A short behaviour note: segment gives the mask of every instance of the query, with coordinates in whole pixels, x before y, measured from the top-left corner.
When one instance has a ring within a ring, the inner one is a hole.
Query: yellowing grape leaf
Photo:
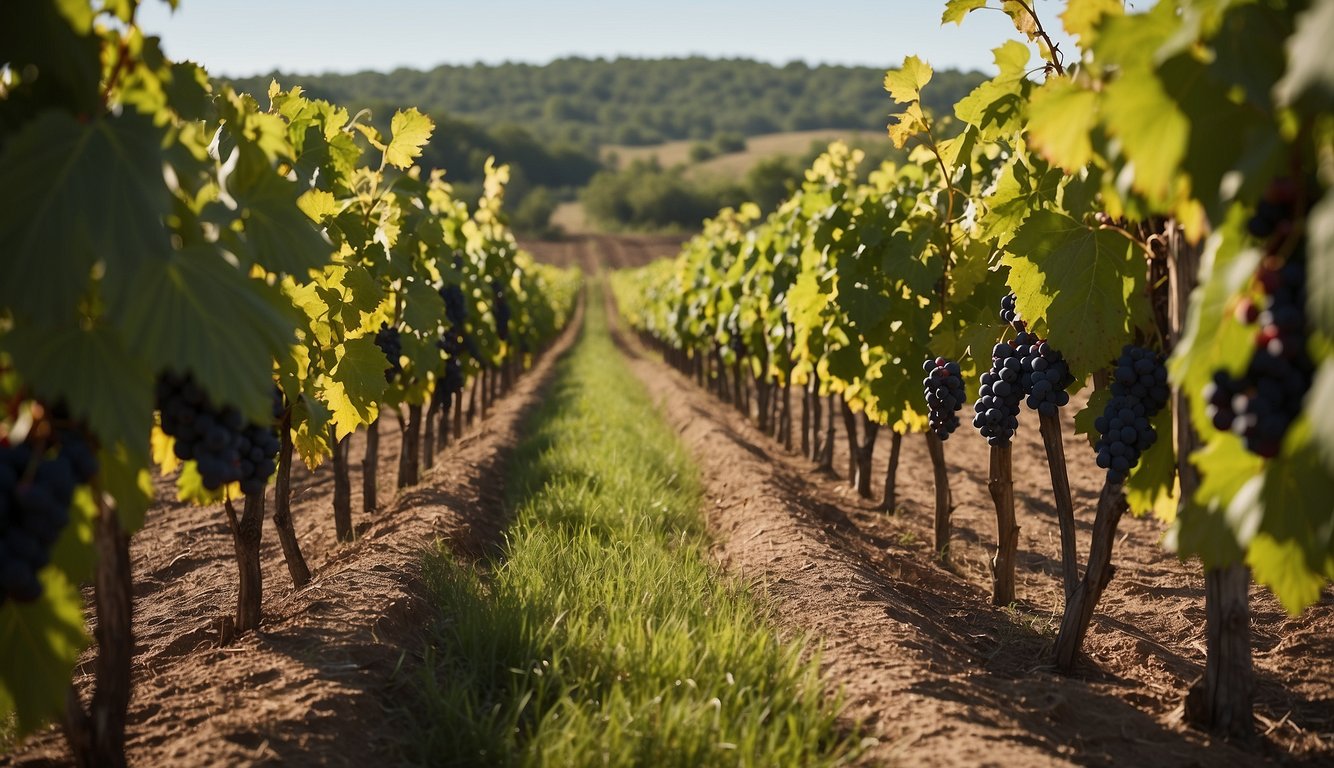
[[[1029,143],[1052,163],[1070,172],[1077,172],[1093,158],[1092,143],[1089,136],[1099,120],[1099,99],[1096,93],[1086,90],[1069,80],[1059,79],[1049,81],[1042,87],[1034,91],[1029,107]]]
[[[422,148],[429,140],[434,129],[434,122],[415,108],[397,111],[391,121],[391,139],[385,149],[385,163],[404,170],[411,166],[416,158],[420,156]]]

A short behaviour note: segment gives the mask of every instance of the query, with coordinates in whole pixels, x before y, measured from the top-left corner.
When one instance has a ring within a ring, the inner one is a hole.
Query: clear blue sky
[[[278,70],[301,73],[387,71],[400,66],[425,69],[444,63],[520,61],[542,63],[568,55],[591,57],[740,56],[778,63],[795,60],[891,67],[906,55],[917,54],[937,68],[970,68],[993,71],[990,49],[1017,36],[1007,17],[996,11],[974,12],[961,27],[939,25],[945,0],[824,1],[816,0],[678,0],[652,3],[604,0],[184,0],[174,15],[164,2],[145,0],[139,19],[148,32],[161,35],[169,57],[199,61],[215,74],[241,76]],[[1038,12],[1052,32],[1061,30],[1056,15],[1064,3],[1037,0]]]

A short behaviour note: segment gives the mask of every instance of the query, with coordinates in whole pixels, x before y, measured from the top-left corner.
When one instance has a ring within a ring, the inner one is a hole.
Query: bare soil
[[[383,506],[369,516],[362,513],[361,482],[364,431],[354,438],[351,456],[355,542],[346,545],[335,540],[332,516],[332,466],[327,463],[311,474],[293,467],[293,515],[299,540],[314,578],[304,589],[294,590],[269,520],[264,545],[264,623],[258,631],[233,638],[236,578],[231,534],[221,507],[199,508],[168,501],[158,503],[130,545],[135,589],[133,686],[127,751],[131,765],[252,765],[282,763],[360,766],[383,764],[387,756],[399,755],[405,732],[401,721],[402,694],[431,613],[424,600],[419,568],[425,551],[439,541],[465,559],[479,558],[497,544],[505,522],[502,500],[504,460],[517,441],[519,424],[548,379],[555,358],[572,343],[579,321],[577,316],[560,340],[477,425],[443,451],[420,485],[394,493],[401,436],[392,414],[380,418],[379,496]],[[54,727],[33,736],[0,764],[61,766],[72,761],[60,732]],[[86,698],[91,694],[93,650],[89,651],[76,671],[75,685]],[[159,499],[174,498],[169,480],[158,484]]]
[[[1298,619],[1289,618],[1266,590],[1254,586],[1251,601],[1259,744],[1243,749],[1192,729],[1181,722],[1183,694],[1204,671],[1204,580],[1198,563],[1183,563],[1160,547],[1163,525],[1152,519],[1124,519],[1113,558],[1119,570],[1100,604],[1084,647],[1086,657],[1074,678],[1057,674],[1050,655],[1063,610],[1058,527],[1037,419],[1026,413],[1014,447],[1016,510],[1021,528],[1015,605],[991,607],[989,562],[994,551],[995,511],[986,487],[989,448],[964,426],[945,446],[954,498],[951,564],[942,565],[933,552],[934,485],[924,437],[905,437],[898,476],[898,509],[891,514],[799,456],[788,453],[747,419],[644,350],[622,330],[619,339],[635,370],[692,451],[701,469],[718,560],[775,598],[780,623],[820,645],[823,671],[832,688],[841,688],[850,716],[877,742],[863,755],[865,764],[1185,766],[1277,764],[1334,765],[1334,599],[1329,595]],[[1102,476],[1089,446],[1065,419],[1065,446],[1079,527],[1082,570]],[[875,491],[879,495],[888,461],[889,437],[882,429],[874,463]],[[840,417],[834,466],[843,472],[849,460]],[[799,428],[800,401],[792,410]]]

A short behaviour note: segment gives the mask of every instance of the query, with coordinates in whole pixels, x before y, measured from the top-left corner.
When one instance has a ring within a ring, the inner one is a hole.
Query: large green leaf
[[[54,325],[72,321],[76,303],[88,288],[95,263],[106,261],[105,280],[110,296],[126,296],[142,262],[167,258],[170,247],[163,221],[171,206],[162,171],[162,132],[147,119],[133,113],[81,123],[65,113],[51,111],[30,122],[6,143],[0,161],[0,272],[0,304],[43,324]]]
[[[1143,293],[1147,270],[1141,253],[1120,233],[1087,227],[1067,216],[1051,211],[1034,211],[1007,246],[1010,255],[1003,260],[1010,268],[1009,285],[1016,294],[1020,313],[1063,352],[1077,381],[1114,361],[1133,331],[1149,314]]]
[[[50,328],[20,326],[0,338],[0,343],[13,357],[14,363],[36,395],[50,402],[65,401],[73,416],[85,422],[105,445],[120,443],[135,456],[145,460],[148,455],[149,437],[153,422],[153,375],[143,364],[142,359],[129,354],[120,336],[110,327],[99,325],[87,330],[74,326]]]
[[[1024,114],[1029,83],[1026,73],[1031,53],[1029,48],[1020,42],[1011,40],[994,50],[994,57],[999,73],[996,77],[981,84],[955,105],[955,114],[960,120],[978,127],[985,142],[1014,132],[1019,126]]]
[[[0,715],[15,712],[20,735],[29,733],[63,712],[75,662],[88,643],[88,638],[84,630],[82,595],[60,570],[49,567],[39,573],[44,589],[44,597],[32,603],[22,604],[10,599],[0,606],[0,647],[5,651],[0,656]]]
[[[322,376],[318,384],[321,389],[321,399],[330,411],[340,439],[372,421],[377,415],[377,405],[387,389],[385,373],[389,366],[385,355],[370,336],[348,339],[339,349],[339,361],[328,376]]]
[[[146,264],[138,280],[140,301],[127,308],[120,322],[133,354],[149,361],[156,370],[190,371],[215,402],[236,405],[255,423],[270,421],[274,360],[288,352],[295,339],[295,321],[280,308],[288,306],[276,289],[244,275],[211,248],[197,247],[182,252],[165,261]]]
[[[278,176],[257,149],[242,153],[237,172],[228,176],[229,192],[238,204],[244,227],[244,238],[231,243],[247,261],[258,263],[270,272],[292,274],[303,280],[308,271],[328,264],[333,256],[333,248],[310,216],[297,203],[304,191],[295,183]],[[332,208],[332,199],[330,195],[324,200],[327,207]]]

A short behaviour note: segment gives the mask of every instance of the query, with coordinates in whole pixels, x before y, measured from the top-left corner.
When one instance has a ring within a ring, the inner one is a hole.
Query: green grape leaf
[[[1310,390],[1307,396],[1306,412],[1311,423],[1315,445],[1328,471],[1334,472],[1334,358],[1323,360],[1316,373]]]
[[[414,108],[396,112],[391,121],[391,129],[392,138],[384,150],[385,163],[401,169],[410,168],[415,159],[420,156],[423,147],[429,140],[435,126],[431,119]]]
[[[968,13],[986,7],[988,0],[948,0],[941,22],[942,25],[950,23],[961,24]]]
[[[1125,72],[1105,87],[1102,111],[1109,133],[1120,139],[1129,167],[1133,167],[1133,186],[1159,205],[1167,204],[1174,190],[1174,181],[1185,152],[1191,124],[1166,91],[1156,74],[1147,71]]]
[[[1212,437],[1191,456],[1191,461],[1200,471],[1200,483],[1195,495],[1195,501],[1204,508],[1226,508],[1249,480],[1259,474],[1263,467],[1263,459],[1245,450],[1242,441],[1230,433],[1214,432]]]
[[[1308,248],[1307,257],[1309,276],[1307,283],[1307,302],[1311,319],[1329,338],[1334,338],[1334,188],[1330,188],[1311,211],[1307,223]]]
[[[1034,90],[1029,107],[1028,135],[1030,144],[1054,165],[1072,173],[1077,172],[1090,162],[1093,156],[1093,146],[1090,137],[1099,120],[1100,102],[1098,94],[1082,88],[1068,79],[1049,80],[1043,87]]]
[[[389,366],[384,353],[375,344],[372,336],[351,338],[337,348],[338,362],[329,375],[321,376],[317,384],[321,391],[321,399],[332,413],[332,419],[339,440],[375,419],[377,412],[377,405],[387,389],[385,373]]]
[[[51,552],[51,566],[64,573],[69,580],[78,583],[84,582],[91,577],[96,560],[93,538],[97,510],[91,488],[87,486],[78,486],[69,510],[70,521],[62,531]]]
[[[1065,11],[1059,15],[1065,29],[1068,34],[1078,40],[1080,46],[1086,49],[1090,47],[1096,38],[1096,31],[1103,18],[1109,14],[1120,15],[1124,13],[1123,0],[1069,0]]]
[[[297,202],[305,196],[296,183],[278,176],[257,151],[242,152],[237,171],[228,177],[229,192],[239,205],[245,233],[244,239],[231,238],[231,242],[247,262],[257,263],[270,272],[291,274],[303,279],[309,270],[319,268],[330,262],[334,249],[307,213]]]
[[[1334,57],[1330,56],[1329,45],[1334,36],[1334,0],[1316,0],[1312,7],[1298,18],[1295,33],[1287,40],[1288,71],[1275,87],[1275,95],[1281,103],[1288,105],[1300,104],[1311,113],[1329,112],[1334,106]]]
[[[1032,213],[1007,246],[1010,255],[1003,260],[1010,269],[1008,284],[1015,293],[1020,314],[1064,354],[1076,379],[1081,381],[1116,358],[1133,330],[1149,315],[1144,288],[1146,267],[1138,250],[1119,232],[1088,228],[1065,215],[1047,210]]]
[[[1256,580],[1270,588],[1291,614],[1295,615],[1316,601],[1325,582],[1334,577],[1334,505],[1329,504],[1334,495],[1334,472],[1330,472],[1315,451],[1307,449],[1307,431],[1302,425],[1292,427],[1283,455],[1267,463],[1263,477],[1263,488],[1256,499],[1242,493],[1234,501],[1232,507],[1246,506],[1235,512],[1240,519],[1232,521],[1240,541],[1249,547],[1247,562],[1254,568]]]
[[[0,346],[8,352],[36,395],[51,402],[64,400],[75,418],[85,421],[103,444],[121,444],[140,460],[147,460],[148,438],[153,422],[153,377],[138,357],[129,354],[120,336],[107,326],[99,325],[86,330],[73,325],[50,328],[35,328],[24,325],[0,337]]]
[[[1022,224],[1033,211],[1051,207],[1056,199],[1063,175],[1059,169],[1049,168],[1035,173],[1022,159],[1017,158],[1007,165],[996,185],[995,190],[985,201],[987,209],[979,221],[978,239],[995,240],[997,247],[1004,247]]]
[[[1322,589],[1334,576],[1334,555],[1327,557],[1323,570],[1313,570],[1307,564],[1307,555],[1300,542],[1293,540],[1281,541],[1265,533],[1260,533],[1251,542],[1245,559],[1257,582],[1269,588],[1290,615],[1295,617],[1307,608],[1320,600]]]
[[[959,119],[980,129],[982,140],[989,141],[1016,132],[1023,118],[1029,82],[1025,75],[1031,55],[1030,49],[1021,42],[1012,40],[993,50],[993,54],[999,73],[996,77],[981,84],[968,95],[955,104],[955,114]]]
[[[71,321],[78,300],[88,289],[95,263],[106,258],[109,266],[103,279],[112,295],[127,293],[141,263],[166,258],[171,250],[163,221],[170,211],[170,200],[162,171],[162,130],[134,112],[82,124],[66,113],[51,110],[31,121],[5,142],[0,163],[0,254],[0,304],[47,326]]]
[[[267,423],[271,416],[274,359],[290,354],[295,322],[283,308],[290,306],[276,289],[244,275],[209,246],[190,247],[166,262],[146,265],[137,281],[139,301],[127,307],[120,323],[125,337],[133,340],[131,352],[149,361],[157,370],[190,371],[215,402],[235,405],[254,423]]]
[[[17,718],[19,735],[31,733],[49,720],[59,717],[63,711],[75,663],[89,640],[84,628],[83,599],[78,587],[56,568],[46,567],[38,574],[44,589],[43,598],[25,605],[9,599],[0,608],[0,646],[6,650],[0,657],[0,715],[12,712]]]
[[[884,80],[884,87],[895,101],[901,103],[911,103],[919,100],[921,89],[927,85],[931,79],[933,74],[931,67],[916,56],[912,55],[905,58],[901,69],[888,71]]]
[[[303,396],[293,404],[292,417],[296,427],[293,431],[293,446],[309,470],[315,470],[325,458],[332,455],[328,434],[328,428],[334,417],[323,402],[316,398]]]
[[[403,309],[401,319],[409,329],[434,334],[445,317],[445,304],[439,293],[428,284],[414,280],[403,284]]]
[[[1235,207],[1219,228],[1206,242],[1201,256],[1200,283],[1192,297],[1182,335],[1169,362],[1169,372],[1174,383],[1186,392],[1199,393],[1209,384],[1217,370],[1224,369],[1238,373],[1245,367],[1254,348],[1254,329],[1235,321],[1234,303],[1237,295],[1252,279],[1261,258],[1259,250],[1244,247],[1246,212]],[[1207,405],[1202,397],[1191,397],[1192,420],[1202,437],[1215,432],[1205,410]]]
[[[129,533],[134,533],[142,527],[147,510],[154,496],[153,480],[142,460],[134,458],[122,446],[110,450],[104,446],[99,455],[100,472],[99,476],[103,489],[115,500],[116,512],[120,519],[121,527]]]
[[[1156,441],[1141,457],[1137,465],[1131,472],[1125,485],[1126,498],[1132,513],[1138,516],[1150,513],[1163,522],[1171,522],[1175,517],[1177,508],[1176,467],[1176,453],[1172,442],[1173,426],[1172,407],[1164,407],[1153,420],[1152,425],[1158,436]]]

